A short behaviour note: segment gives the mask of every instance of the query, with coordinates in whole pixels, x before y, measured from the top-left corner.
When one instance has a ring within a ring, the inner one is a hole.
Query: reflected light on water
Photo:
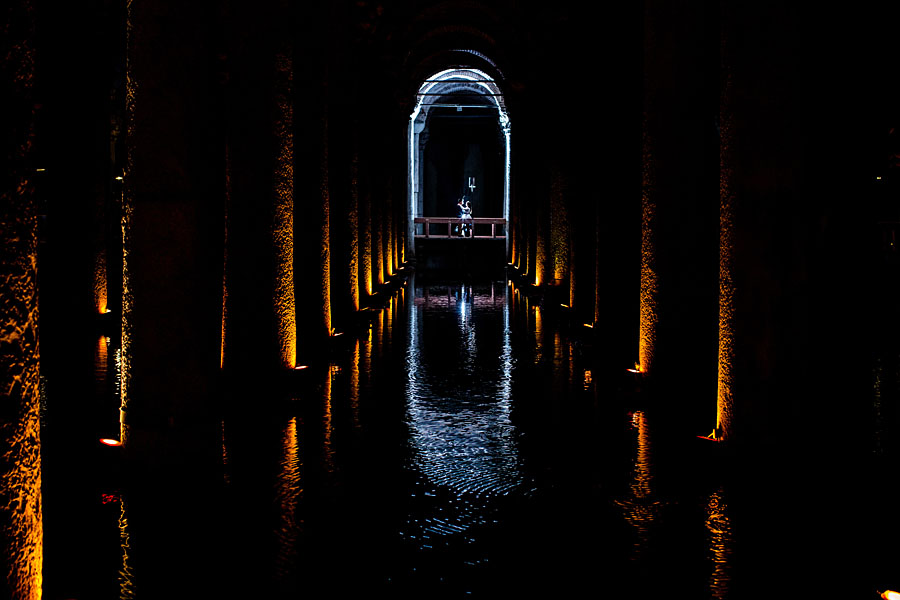
[[[651,450],[651,443],[646,414],[642,411],[635,411],[632,416],[632,427],[637,430],[637,443],[636,454],[633,464],[632,481],[630,485],[630,497],[616,502],[623,510],[625,520],[634,528],[637,538],[634,544],[634,552],[633,559],[640,558],[648,543],[650,530],[657,519],[662,506],[660,502],[654,500],[652,491]]]
[[[707,515],[706,524],[709,534],[709,545],[713,570],[709,580],[711,598],[718,600],[723,600],[728,597],[730,580],[732,547],[733,546],[731,526],[727,505],[723,498],[722,490],[718,490],[711,495],[708,501],[706,509]]]
[[[522,486],[525,478],[521,471],[515,428],[510,417],[511,407],[510,393],[513,364],[506,287],[502,284],[503,294],[496,294],[496,304],[492,304],[488,291],[461,289],[454,302],[440,296],[417,297],[407,314],[409,328],[406,351],[407,375],[407,420],[410,426],[414,455],[411,467],[422,477],[425,497],[451,497],[450,508],[429,509],[426,502],[426,514],[410,523],[410,538],[419,538],[423,547],[430,547],[433,537],[462,534],[472,527],[490,522],[490,501]],[[462,361],[458,371],[448,377],[430,373],[428,360],[423,355],[428,344],[423,335],[424,322],[434,323],[449,312],[455,315]],[[475,338],[475,319],[479,327],[500,326],[502,334],[499,356],[479,356]],[[464,380],[471,376],[478,377],[478,388],[473,388]],[[497,367],[487,366],[497,360]],[[481,369],[493,374],[490,378]]]
[[[323,466],[327,473],[334,473],[335,469],[335,461],[333,443],[332,388],[333,371],[329,368],[324,379],[323,392],[323,439],[322,446]]]
[[[130,546],[130,539],[125,497],[122,497],[120,507],[120,514],[118,522],[119,536],[121,555],[121,560],[118,577],[120,600],[130,600],[137,597],[136,591],[135,580],[129,558]]]
[[[222,458],[223,476],[223,480],[226,484],[230,483],[229,460],[226,438],[225,422],[224,418],[221,422],[221,436]]]
[[[286,576],[291,570],[298,549],[297,545],[301,524],[297,516],[297,506],[302,491],[300,469],[297,419],[293,416],[282,431],[282,450],[276,486],[276,500],[278,508],[278,518],[277,539],[278,543],[277,558],[277,571],[280,576]]]

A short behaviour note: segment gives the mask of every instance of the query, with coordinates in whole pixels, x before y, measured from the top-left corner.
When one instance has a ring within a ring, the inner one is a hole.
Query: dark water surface
[[[117,432],[117,342],[98,335],[94,348],[93,398],[66,398],[66,388],[48,373],[44,432],[45,598],[319,598],[380,595],[390,598],[621,598],[625,597],[736,598],[848,597],[873,598],[876,587],[900,586],[895,509],[898,474],[891,469],[900,368],[889,350],[873,359],[872,417],[873,429],[860,437],[873,459],[860,469],[810,463],[812,454],[732,459],[690,434],[672,435],[671,407],[644,406],[626,373],[614,381],[600,380],[596,355],[584,339],[562,326],[555,313],[503,282],[409,284],[374,318],[369,334],[349,345],[327,370],[309,372],[295,395],[277,395],[264,385],[229,391],[232,407],[199,438],[216,460],[149,477],[126,477],[115,451],[96,442]]]

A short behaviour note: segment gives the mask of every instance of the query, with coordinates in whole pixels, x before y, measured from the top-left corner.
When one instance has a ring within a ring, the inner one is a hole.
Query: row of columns
[[[599,95],[615,99],[611,119],[641,124],[639,129],[602,123],[597,109],[576,128],[558,126],[575,111],[563,89],[527,105],[524,99],[510,98],[517,129],[515,159],[510,261],[532,284],[555,292],[552,297],[567,305],[577,323],[590,323],[605,349],[603,356],[621,370],[634,364],[648,387],[691,400],[664,404],[673,415],[701,433],[723,439],[771,442],[780,435],[782,423],[810,410],[803,391],[821,367],[815,318],[824,314],[828,301],[815,295],[832,293],[834,282],[824,273],[836,259],[843,266],[865,246],[864,211],[844,222],[828,221],[836,190],[859,190],[865,173],[848,146],[834,150],[853,168],[841,173],[829,172],[831,189],[818,178],[827,170],[810,162],[806,149],[825,137],[815,120],[839,101],[817,97],[810,60],[821,33],[800,11],[776,5],[737,7],[718,3],[684,4],[651,1],[643,6],[641,46],[626,54],[642,57],[640,81],[612,65]],[[856,242],[855,249],[836,248],[825,227]],[[561,79],[575,81],[587,70],[584,62],[575,62]],[[862,132],[840,138],[863,144]],[[856,281],[859,275],[840,269],[840,277]],[[841,106],[839,113],[847,120],[850,109]],[[746,44],[747,39],[765,40],[765,44]]]
[[[359,91],[348,87],[353,80],[348,40],[340,39],[343,7],[323,2],[311,6],[315,18],[298,19],[289,3],[273,1],[258,5],[233,4],[210,20],[201,8],[130,5],[128,20],[128,160],[124,214],[123,389],[122,439],[127,451],[152,462],[164,460],[167,452],[183,452],[182,437],[194,439],[217,435],[209,420],[221,404],[223,373],[237,402],[248,402],[279,373],[326,359],[330,336],[355,325],[358,312],[402,266],[406,224],[393,195],[393,172],[384,166],[394,137],[402,157],[403,127],[373,131],[354,113]]]

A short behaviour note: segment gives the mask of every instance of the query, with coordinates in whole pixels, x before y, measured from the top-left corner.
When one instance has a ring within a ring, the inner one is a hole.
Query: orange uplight
[[[631,368],[627,369],[627,372],[636,373],[640,373],[642,372],[640,364],[636,362],[634,366],[634,368]]]
[[[582,325],[587,328],[593,328],[593,324],[590,324],[586,323]]]
[[[107,438],[102,438],[99,440],[102,444],[113,447],[117,447],[122,446],[121,441],[115,439]]]
[[[295,367],[294,366],[294,370],[303,370],[308,368],[308,365],[299,365]]]
[[[890,590],[886,590],[879,595],[884,600],[900,600],[900,593]]]
[[[569,308],[569,305],[567,304],[560,304],[561,307],[565,308]]]

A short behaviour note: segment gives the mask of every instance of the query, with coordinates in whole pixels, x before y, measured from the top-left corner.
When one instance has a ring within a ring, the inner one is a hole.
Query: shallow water
[[[312,372],[294,392],[242,391],[203,439],[215,461],[144,480],[123,477],[114,451],[95,442],[116,429],[117,372],[115,340],[96,339],[93,353],[94,397],[73,408],[48,372],[44,443],[45,598],[266,597],[325,597],[350,593],[422,598],[542,596],[572,598],[674,593],[687,598],[782,598],[827,582],[826,596],[843,586],[866,597],[877,587],[898,586],[897,552],[885,538],[900,532],[890,500],[896,481],[881,495],[871,494],[892,462],[888,440],[895,431],[898,361],[876,356],[873,372],[873,463],[852,478],[837,468],[826,481],[808,455],[733,460],[691,435],[673,437],[668,412],[642,403],[629,376],[601,382],[590,341],[566,329],[554,313],[505,282],[408,284],[372,321],[369,333],[349,343],[328,369]],[[851,542],[836,542],[849,531]]]

